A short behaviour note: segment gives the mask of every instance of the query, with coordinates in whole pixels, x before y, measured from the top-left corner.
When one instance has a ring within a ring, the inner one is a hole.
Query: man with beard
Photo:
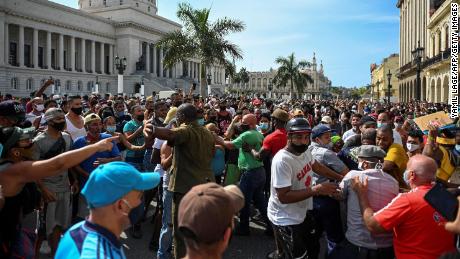
[[[347,142],[348,139],[353,136],[361,133],[360,130],[360,122],[362,118],[362,115],[358,113],[354,114],[353,114],[351,118],[352,118],[351,125],[353,127],[349,130],[344,132],[342,138],[344,142]]]
[[[314,159],[308,148],[311,129],[306,119],[302,118],[293,118],[287,123],[286,128],[288,136],[288,144],[275,155],[272,162],[271,185],[271,193],[268,205],[267,213],[269,219],[272,224],[275,234],[285,256],[279,258],[317,258],[319,251],[319,239],[316,234],[317,228],[312,212],[313,208],[313,203],[311,197],[319,195],[334,195],[338,193],[338,184],[325,182],[312,186],[313,180],[313,170],[323,176],[340,181],[342,176],[334,172]]]
[[[100,165],[114,161],[121,160],[121,156],[117,146],[114,146],[111,152],[98,152],[83,161],[75,167],[75,169],[79,175],[78,179],[79,185],[79,189],[81,190],[85,184],[88,178],[95,168]],[[85,117],[84,122],[87,133],[87,135],[81,137],[76,139],[73,145],[73,149],[78,149],[101,140],[102,139],[110,138],[112,136],[108,134],[101,133],[102,129],[102,124],[101,120],[99,116],[95,114],[90,114]],[[80,194],[78,205],[78,216],[81,220],[87,217],[89,212],[84,198]]]
[[[51,249],[51,256],[53,258],[60,238],[63,232],[70,224],[71,216],[71,193],[68,175],[68,171],[64,170],[59,175],[48,177],[38,181],[37,183],[42,195],[45,205],[46,236]],[[55,108],[51,108],[45,113],[44,117],[48,126],[46,130],[35,138],[34,141],[38,157],[34,160],[42,160],[49,159],[58,155],[71,149],[72,145],[72,140],[69,134],[64,132],[65,126],[65,114],[61,109]],[[74,180],[74,187],[78,191],[78,181]]]
[[[84,119],[81,115],[83,111],[81,96],[72,96],[70,98],[69,96],[69,101],[70,109],[66,116],[66,130],[70,135],[74,141],[78,138],[86,135],[86,131],[84,126]]]
[[[124,229],[129,226],[131,220],[129,216],[133,209],[141,204],[141,199],[143,191],[156,187],[160,181],[160,177],[158,173],[141,173],[132,166],[124,162],[112,162],[98,167],[90,177],[82,192],[90,207],[90,213],[88,218],[84,221],[78,223],[68,230],[60,242],[58,250],[56,254],[56,258],[90,258],[109,257],[115,259],[122,259],[126,258],[124,254],[123,247],[120,241],[120,236]]]

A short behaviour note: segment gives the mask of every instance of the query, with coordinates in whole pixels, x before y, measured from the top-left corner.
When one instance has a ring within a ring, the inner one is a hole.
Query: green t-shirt
[[[263,135],[259,132],[255,130],[249,130],[238,136],[238,138],[232,141],[233,145],[240,150],[238,160],[238,165],[239,169],[244,170],[248,170],[261,167],[263,166],[263,162],[256,159],[249,153],[243,151],[242,148],[244,142],[252,146],[255,150],[260,150],[264,139]]]

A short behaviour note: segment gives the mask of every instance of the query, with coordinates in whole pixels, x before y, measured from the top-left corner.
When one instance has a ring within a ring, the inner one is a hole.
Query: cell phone
[[[436,183],[432,188],[432,189],[427,192],[424,198],[428,203],[448,221],[454,221],[457,215],[458,207],[458,202],[454,194],[450,193],[445,187],[442,183]]]

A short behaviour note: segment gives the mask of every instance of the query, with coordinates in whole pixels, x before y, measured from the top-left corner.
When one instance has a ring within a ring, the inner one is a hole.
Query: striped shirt
[[[88,221],[84,221],[76,224],[67,231],[61,240],[58,247],[55,258],[57,259],[72,258],[97,258],[124,259],[126,258],[122,248],[122,244],[114,234],[105,228]]]

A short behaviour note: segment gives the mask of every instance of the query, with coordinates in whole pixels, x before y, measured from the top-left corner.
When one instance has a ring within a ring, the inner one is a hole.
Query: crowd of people
[[[205,98],[178,90],[168,98],[160,99],[154,94],[146,98],[93,94],[89,96],[47,96],[42,93],[53,81],[49,80],[31,98],[14,98],[10,95],[0,96],[0,258],[39,258],[40,253],[49,253],[52,258],[126,258],[119,235],[126,229],[134,240],[149,234],[149,247],[157,258],[221,258],[233,235],[252,236],[250,221],[263,225],[265,235],[273,236],[275,251],[257,258],[320,258],[321,244],[327,258],[453,258],[457,255],[455,234],[460,232],[460,218],[445,225],[446,219],[426,202],[424,197],[436,181],[451,190],[460,187],[460,123],[457,117],[451,125],[428,124],[425,132],[413,120],[438,111],[449,112],[449,105],[416,101],[389,104],[359,100],[275,100],[254,96],[209,96]],[[141,228],[151,209],[156,230],[150,233]]]

